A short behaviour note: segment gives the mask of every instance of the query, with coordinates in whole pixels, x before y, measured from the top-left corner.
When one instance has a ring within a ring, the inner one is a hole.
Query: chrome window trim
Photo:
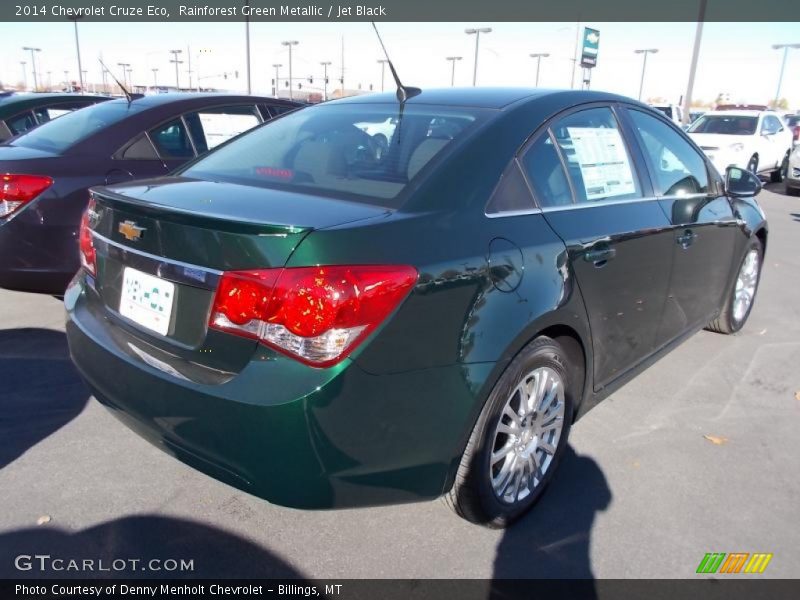
[[[126,265],[158,277],[180,284],[211,290],[216,290],[223,271],[213,269],[159,256],[118,243],[92,230],[92,237],[103,245],[106,255],[122,262]],[[204,274],[202,280],[186,273],[186,269]],[[132,258],[129,254],[137,258]]]
[[[666,200],[664,201],[681,200],[712,197],[708,194],[702,193],[696,194],[679,195],[661,196],[653,196],[638,198],[616,200],[612,199],[566,205],[538,208],[528,210],[512,211],[497,213],[487,214],[487,218],[493,218],[517,216],[565,211],[569,211],[597,207],[648,202]]]

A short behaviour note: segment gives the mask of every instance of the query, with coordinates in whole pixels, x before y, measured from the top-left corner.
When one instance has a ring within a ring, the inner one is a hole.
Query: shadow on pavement
[[[78,415],[87,403],[90,395],[70,360],[64,332],[35,328],[0,330],[0,440],[0,470],[19,457],[30,448],[62,427]]]
[[[507,530],[498,546],[494,564],[494,579],[562,578],[588,580],[579,585],[582,598],[594,596],[594,578],[590,561],[590,536],[596,514],[610,506],[612,495],[604,475],[595,461],[586,456],[578,455],[568,445],[557,474],[549,488],[531,512]],[[502,581],[496,581],[491,598],[506,598]],[[519,585],[509,586],[508,591],[519,592]]]
[[[81,531],[71,532],[49,527],[39,527],[0,533],[0,579],[21,578],[182,578],[301,578],[300,573],[269,551],[237,535],[212,526],[181,519],[154,515],[128,516],[103,523]],[[34,555],[48,555],[51,559],[64,558],[63,570],[40,570],[41,560],[26,558]],[[65,570],[71,558],[80,566],[84,560],[93,560],[93,570]],[[180,570],[181,561],[193,561],[193,570]],[[32,566],[30,570],[18,570],[15,563],[23,567]],[[176,561],[175,569],[165,570],[173,565],[168,560]],[[99,570],[100,561],[109,570]],[[160,570],[148,569],[159,566]]]

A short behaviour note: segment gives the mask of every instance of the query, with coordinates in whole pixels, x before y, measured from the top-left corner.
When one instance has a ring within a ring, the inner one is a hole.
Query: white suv
[[[773,182],[779,182],[783,180],[788,169],[789,157],[793,142],[792,133],[777,113],[766,110],[719,110],[705,113],[692,124],[686,132],[703,150],[720,173],[724,175],[727,166],[736,166],[760,174],[769,173]]]

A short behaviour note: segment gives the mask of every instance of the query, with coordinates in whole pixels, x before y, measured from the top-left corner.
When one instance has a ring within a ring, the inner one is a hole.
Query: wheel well
[[[762,228],[758,230],[755,234],[760,241],[762,245],[762,255],[765,254],[767,243],[767,233],[766,229],[762,227]]]
[[[583,399],[586,381],[587,363],[585,349],[580,337],[575,330],[565,325],[556,325],[547,328],[539,332],[534,338],[542,336],[549,337],[561,345],[565,352],[574,372],[570,374],[574,377],[576,384],[575,389],[580,391],[573,400],[574,408],[576,415],[579,406]]]

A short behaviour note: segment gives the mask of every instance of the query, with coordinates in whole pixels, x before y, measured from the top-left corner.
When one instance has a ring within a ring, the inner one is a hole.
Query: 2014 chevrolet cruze
[[[626,98],[595,92],[473,89],[425,91],[401,104],[390,94],[333,102],[283,116],[195,161],[175,176],[95,189],[80,231],[82,268],[66,292],[67,330],[72,357],[97,398],[145,438],[206,473],[281,505],[314,508],[380,504],[445,496],[461,517],[495,527],[508,524],[535,503],[555,471],[574,420],[691,334],[705,327],[728,334],[742,328],[752,307],[767,239],[765,216],[754,199],[761,186],[753,174],[731,167],[724,182],[696,145],[662,114]],[[393,124],[385,144],[369,134],[371,124]]]

